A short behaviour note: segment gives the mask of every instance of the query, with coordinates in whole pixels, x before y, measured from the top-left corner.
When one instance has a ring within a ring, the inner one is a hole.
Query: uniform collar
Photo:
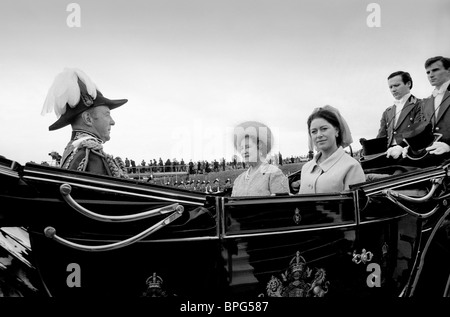
[[[76,140],[82,137],[84,137],[89,136],[93,138],[98,142],[102,144],[104,143],[98,136],[91,132],[79,129],[75,130],[73,130],[72,133],[71,140]]]

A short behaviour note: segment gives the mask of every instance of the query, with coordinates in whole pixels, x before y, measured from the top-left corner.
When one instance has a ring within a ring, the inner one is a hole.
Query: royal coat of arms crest
[[[306,264],[305,259],[301,256],[299,251],[297,251],[295,257],[293,257],[284,273],[279,277],[273,275],[267,284],[265,296],[272,297],[323,297],[328,291],[329,283],[326,279],[326,271],[322,268],[318,268],[310,269]]]

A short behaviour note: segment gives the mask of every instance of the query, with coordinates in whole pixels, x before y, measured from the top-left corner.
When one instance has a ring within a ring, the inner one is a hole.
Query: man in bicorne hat
[[[53,84],[49,90],[42,111],[42,115],[54,111],[59,119],[49,127],[50,132],[62,128],[68,125],[72,125],[72,132],[71,139],[65,149],[61,161],[61,168],[76,170],[117,177],[128,178],[124,163],[120,158],[115,158],[103,151],[103,143],[110,140],[110,131],[115,122],[111,115],[111,110],[116,108],[126,103],[128,99],[112,100],[105,97],[91,80],[83,71],[73,68],[65,68],[55,79]]]

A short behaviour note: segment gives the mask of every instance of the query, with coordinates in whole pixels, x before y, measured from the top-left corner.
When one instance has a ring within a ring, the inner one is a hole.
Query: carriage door
[[[358,294],[360,277],[355,272],[354,256],[356,231],[356,219],[354,192],[343,193],[311,195],[280,196],[260,198],[222,198],[223,210],[221,224],[224,257],[228,276],[228,291],[233,295],[245,295],[267,297],[322,297],[353,296]]]

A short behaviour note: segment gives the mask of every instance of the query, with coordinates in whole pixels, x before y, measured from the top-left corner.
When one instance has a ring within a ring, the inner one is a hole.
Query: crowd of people
[[[126,157],[124,161],[128,174],[143,173],[169,173],[186,172],[190,175],[205,174],[212,172],[217,172],[238,169],[246,169],[246,162],[234,156],[230,161],[225,160],[225,158],[220,159],[219,161],[215,159],[212,161],[205,160],[193,161],[192,159],[186,164],[183,158],[179,161],[175,158],[171,160],[166,158],[165,162],[161,157],[158,161],[155,159],[151,159],[147,162],[143,159],[138,165],[134,159]],[[284,159],[280,153],[277,155],[272,157],[269,163],[277,165],[282,165],[298,163],[307,161],[307,156],[293,156],[285,158]]]
[[[140,173],[151,172],[155,173],[158,172],[166,173],[179,172],[188,172],[188,174],[202,174],[212,172],[218,172],[221,170],[225,171],[227,167],[237,168],[229,162],[226,162],[223,157],[220,162],[216,160],[212,161],[203,160],[195,162],[191,160],[186,164],[183,158],[179,162],[175,157],[173,160],[167,159],[164,161],[160,157],[158,161],[155,159],[150,159],[147,163],[144,158],[138,166],[135,161],[126,157],[125,160],[125,165],[130,174],[140,172]]]
[[[350,185],[366,181],[364,164],[372,159],[364,146],[369,144],[366,139],[359,140],[363,146],[362,158],[357,160],[343,149],[353,142],[349,126],[338,110],[330,106],[324,106],[313,110],[306,123],[309,135],[309,150],[306,163],[301,167],[301,180],[294,184],[288,184],[288,179],[280,170],[278,166],[284,162],[280,154],[271,162],[268,157],[272,147],[273,137],[269,127],[259,122],[247,121],[235,128],[235,149],[240,152],[243,159],[240,163],[245,170],[237,177],[232,186],[232,196],[261,196],[283,194],[304,194],[328,192],[338,192],[348,189]],[[450,157],[450,100],[450,58],[436,56],[426,60],[424,65],[425,73],[434,89],[430,97],[422,99],[412,95],[413,80],[407,71],[396,71],[387,76],[388,86],[394,98],[393,104],[382,113],[378,133],[374,133],[384,148],[379,156],[389,161],[383,164],[421,167],[440,164]],[[86,74],[77,69],[65,69],[63,73],[58,75],[49,91],[44,107],[43,112],[55,111],[59,116],[57,121],[48,130],[56,130],[68,125],[72,125],[72,136],[60,160],[62,168],[71,169],[116,177],[128,178],[129,171],[135,172],[138,167],[134,161],[111,156],[103,151],[103,143],[110,139],[110,129],[115,123],[111,115],[112,110],[126,103],[127,99],[111,100],[103,96]],[[175,159],[164,161],[160,158],[158,162],[154,159],[148,164],[143,160],[140,165],[145,171],[174,172],[186,172],[190,174],[208,173],[229,167],[238,168],[238,162],[236,158],[229,162],[222,160],[185,163],[183,159],[179,162]],[[191,181],[176,186],[208,192],[221,191],[211,185]],[[427,130],[433,134],[433,139],[424,143],[422,136]]]
[[[183,180],[175,180],[171,177],[163,178],[158,180],[153,177],[149,177],[146,181],[153,184],[164,185],[171,187],[203,193],[212,194],[226,193],[230,193],[233,185],[230,178],[228,178],[224,181],[222,181],[218,178],[214,179],[214,181],[207,180],[193,179],[186,178]]]

